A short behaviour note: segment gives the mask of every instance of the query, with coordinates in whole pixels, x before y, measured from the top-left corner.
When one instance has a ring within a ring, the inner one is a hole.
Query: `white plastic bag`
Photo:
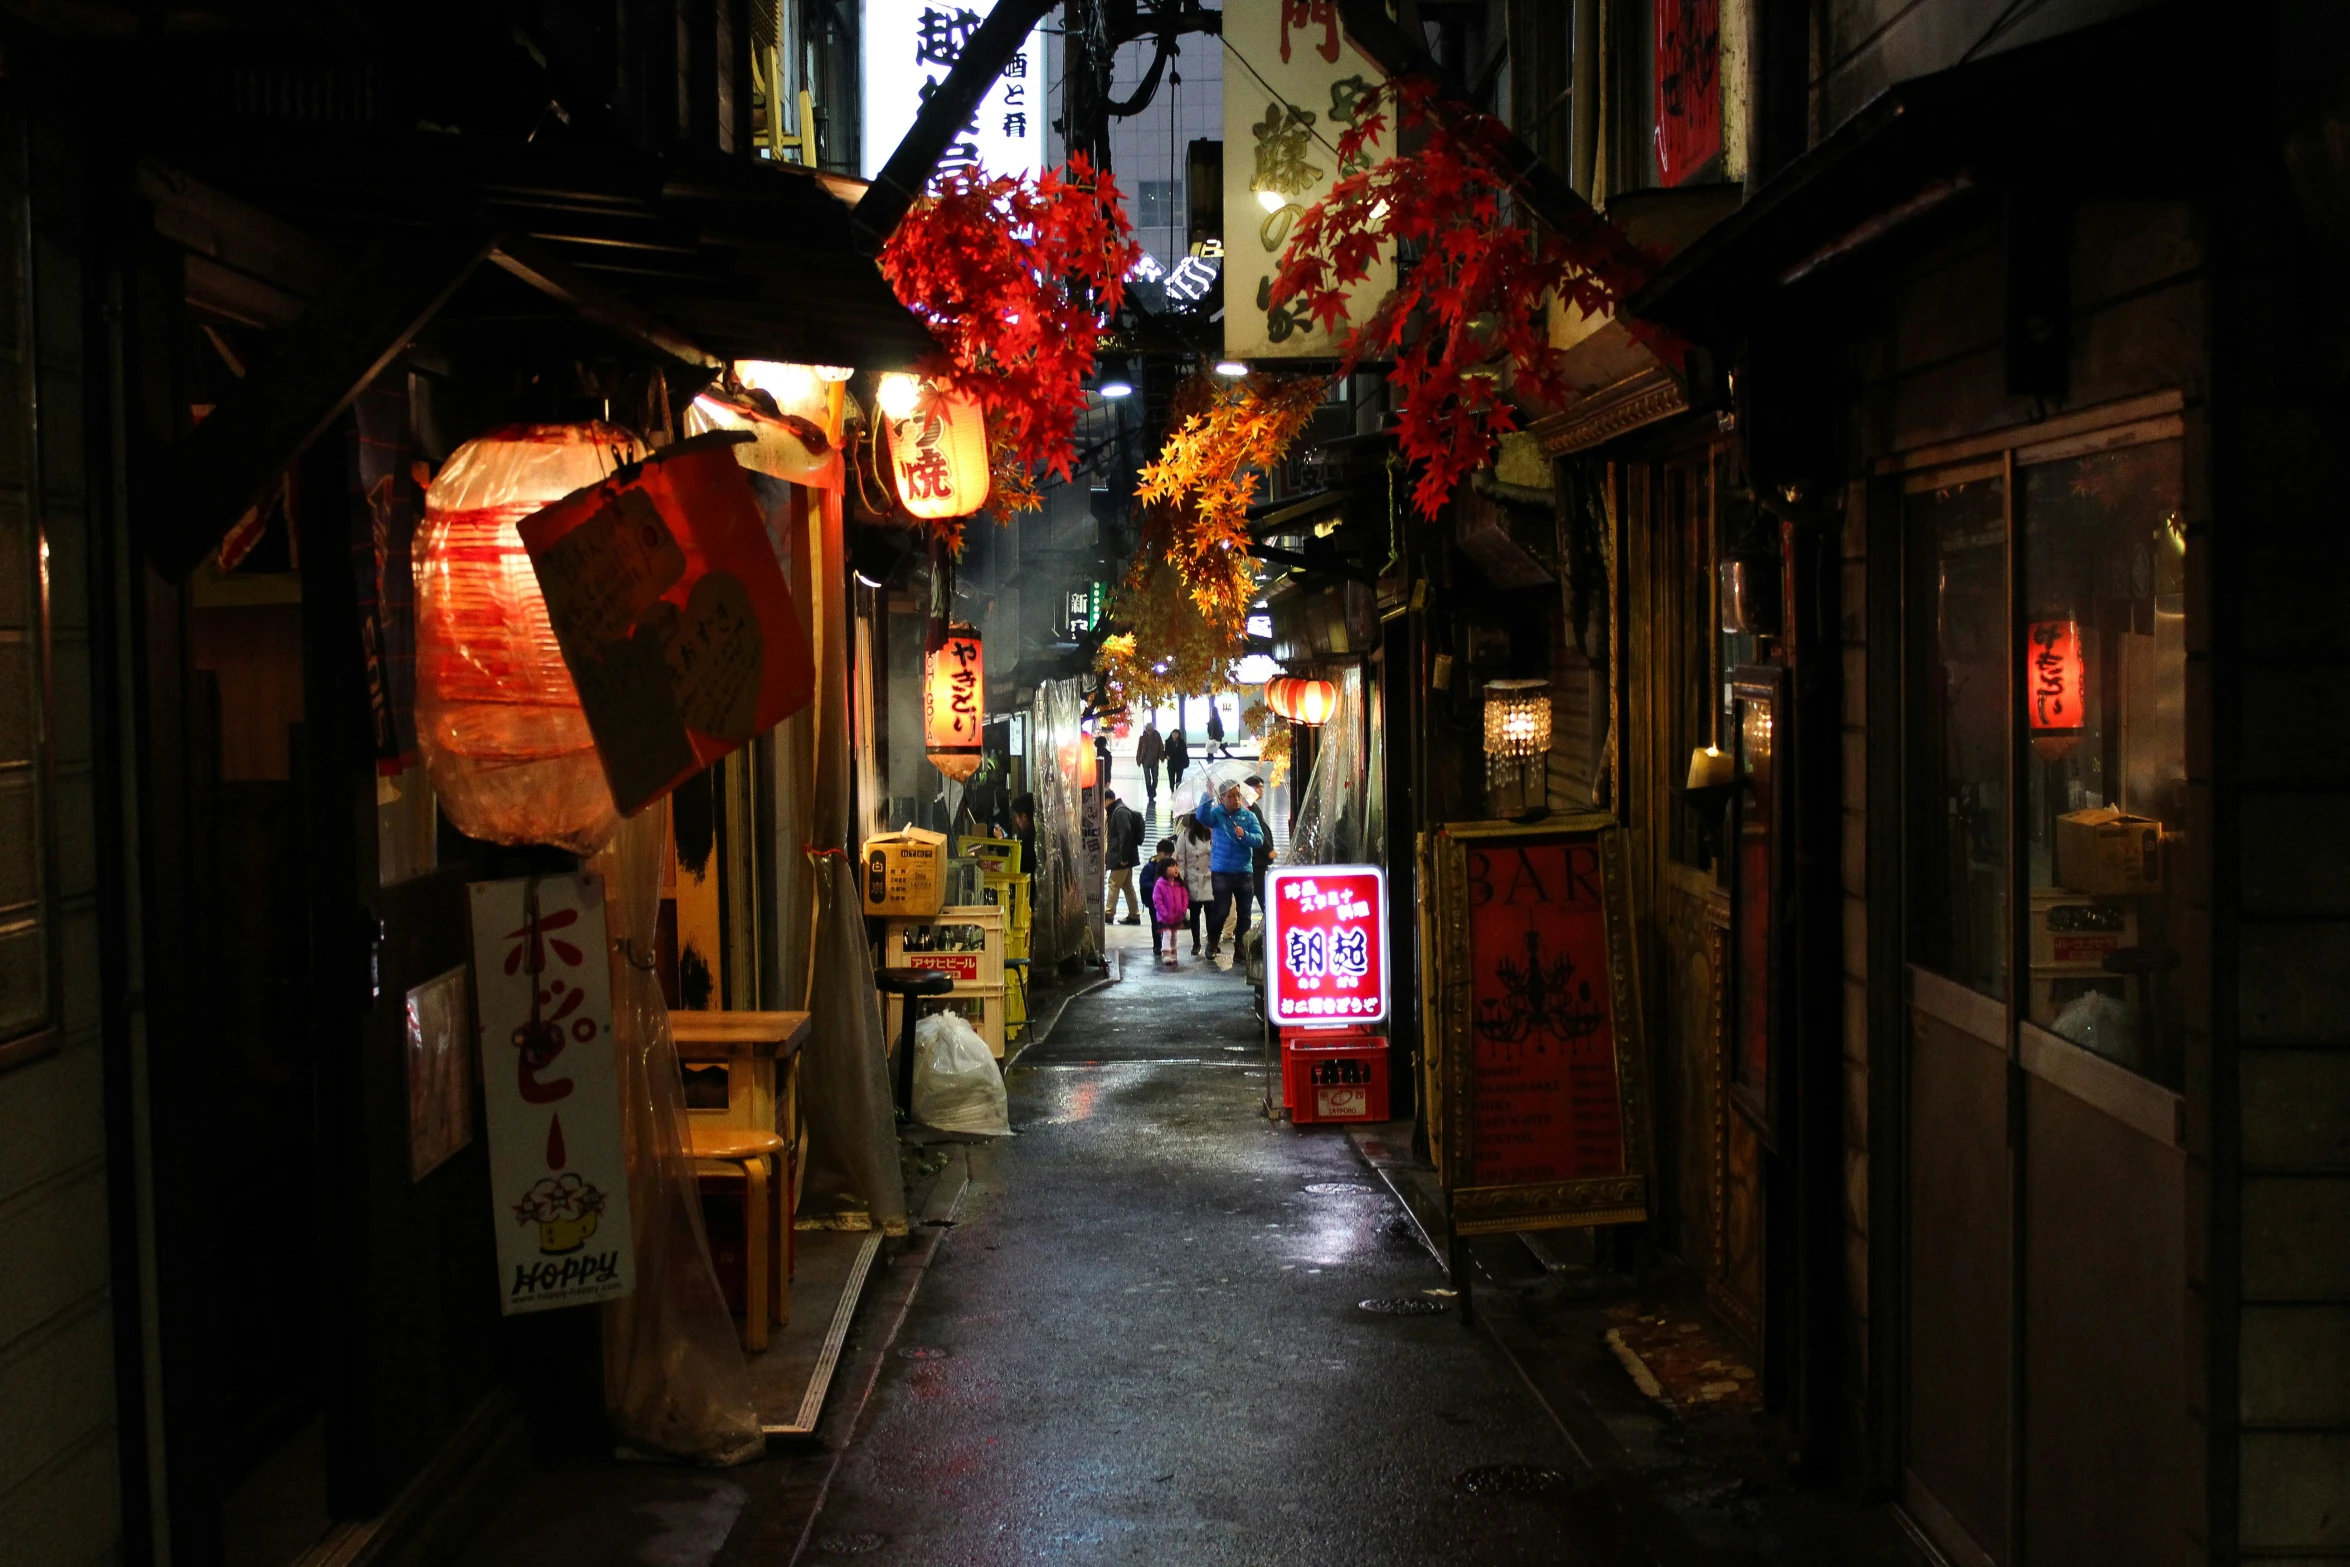
[[[913,1096],[913,1119],[937,1130],[990,1136],[1009,1135],[1006,1086],[985,1041],[963,1016],[944,1012],[920,1018],[916,1027]]]

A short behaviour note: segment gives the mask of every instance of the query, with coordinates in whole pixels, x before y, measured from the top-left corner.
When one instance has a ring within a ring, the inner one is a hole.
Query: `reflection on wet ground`
[[[929,1270],[898,1340],[927,1352],[892,1358],[799,1560],[912,1564],[1087,1563],[1605,1564],[1623,1561],[1612,1507],[1503,1357],[1453,1313],[1366,1312],[1362,1301],[1449,1303],[1441,1276],[1383,1188],[1370,1181],[1339,1129],[1275,1126],[1260,1114],[1265,1082],[1249,988],[1238,975],[1202,964],[1156,969],[1133,953],[1123,982],[1075,1000],[1051,1037],[1011,1074],[1013,1137],[973,1157],[974,1186],[957,1229]]]

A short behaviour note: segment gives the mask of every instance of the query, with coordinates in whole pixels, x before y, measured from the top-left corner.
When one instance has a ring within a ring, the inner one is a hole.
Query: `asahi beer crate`
[[[960,987],[966,985],[1002,986],[1005,949],[1005,917],[1003,909],[982,904],[943,907],[935,917],[919,920],[891,920],[886,929],[884,966],[917,968],[946,973]]]

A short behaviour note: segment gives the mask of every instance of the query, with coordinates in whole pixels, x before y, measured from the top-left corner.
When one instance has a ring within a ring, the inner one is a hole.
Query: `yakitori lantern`
[[[553,631],[534,568],[516,529],[521,519],[647,455],[633,434],[608,424],[582,424],[501,427],[460,447],[439,470],[426,492],[424,520],[414,547],[416,714],[419,744],[444,812],[468,836],[506,844],[551,844],[585,855],[607,841],[620,819],[580,702]]]
[[[986,431],[977,401],[958,394],[931,395],[925,412],[920,386],[909,376],[885,376],[877,398],[888,435],[888,449],[898,498],[909,514],[928,521],[969,515],[986,502],[990,486]]]
[[[984,673],[981,637],[975,627],[965,623],[953,623],[940,645],[926,656],[924,718],[926,750],[930,761],[947,777],[964,782],[976,773],[982,762],[981,733],[984,717]]]
[[[2048,761],[2060,760],[2078,744],[2085,731],[2085,665],[2078,622],[2070,619],[2032,621],[2027,630],[2027,693],[2030,739],[2035,752]]]

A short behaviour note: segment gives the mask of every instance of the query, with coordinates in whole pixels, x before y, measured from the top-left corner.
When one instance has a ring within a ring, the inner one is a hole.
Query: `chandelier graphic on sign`
[[[1564,953],[1545,958],[1541,931],[1529,928],[1524,937],[1525,963],[1506,957],[1497,960],[1493,972],[1502,994],[1477,1002],[1476,1033],[1503,1045],[1535,1042],[1538,1054],[1547,1052],[1547,1039],[1566,1045],[1593,1035],[1605,1021],[1605,1012],[1589,981],[1577,979],[1574,960]]]

